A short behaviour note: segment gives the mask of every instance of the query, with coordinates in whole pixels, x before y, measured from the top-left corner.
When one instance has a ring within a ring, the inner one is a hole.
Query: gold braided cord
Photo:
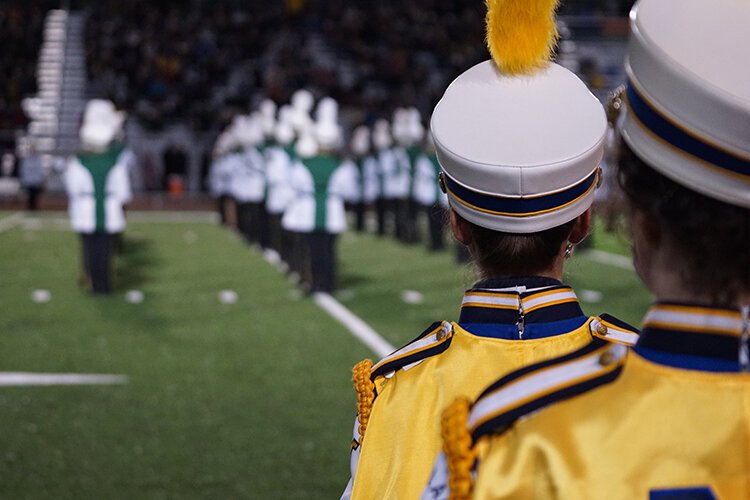
[[[352,378],[357,396],[357,409],[359,426],[358,430],[360,437],[360,444],[363,442],[374,399],[374,384],[370,378],[370,374],[373,363],[370,359],[364,359],[354,366],[352,370]]]
[[[445,454],[448,467],[450,495],[450,500],[467,500],[471,497],[472,483],[471,471],[475,460],[475,450],[473,449],[471,436],[468,427],[468,421],[470,406],[468,398],[458,398],[443,411],[441,422],[441,433],[443,441],[443,450]]]

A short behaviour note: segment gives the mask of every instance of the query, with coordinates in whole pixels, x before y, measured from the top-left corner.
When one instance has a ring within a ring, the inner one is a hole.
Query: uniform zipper
[[[525,315],[522,302],[519,298],[519,316],[516,325],[518,329],[519,340],[522,340],[524,332],[525,326]]]

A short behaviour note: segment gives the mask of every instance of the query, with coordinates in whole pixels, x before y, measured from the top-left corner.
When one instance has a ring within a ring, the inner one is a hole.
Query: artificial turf
[[[351,365],[362,358],[375,356],[299,292],[280,273],[230,231],[209,223],[148,222],[130,223],[117,264],[117,289],[110,297],[92,297],[77,287],[79,243],[58,216],[36,218],[0,234],[0,371],[125,374],[130,381],[124,385],[98,386],[0,387],[3,430],[0,434],[0,498],[336,498],[348,480],[348,454],[355,399],[349,379]],[[351,233],[339,238],[339,299],[396,346],[408,341],[434,320],[457,318],[461,294],[474,280],[470,269],[454,264],[452,252],[430,252],[420,246],[404,246],[385,238]],[[589,312],[607,311],[637,324],[649,299],[631,271],[598,264],[579,254],[568,265],[570,281],[577,288],[602,292],[601,303],[583,303]],[[128,289],[142,290],[146,299],[140,304],[129,304],[123,296]],[[34,289],[49,289],[52,301],[39,304],[30,299]],[[221,290],[234,290],[238,296],[237,304],[221,304],[217,296]],[[409,305],[400,297],[405,289],[422,293],[423,302]]]

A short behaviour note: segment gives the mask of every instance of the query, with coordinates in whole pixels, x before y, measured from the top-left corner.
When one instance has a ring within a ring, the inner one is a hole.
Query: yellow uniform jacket
[[[511,374],[489,387],[472,406],[467,425],[472,434],[476,456],[474,471],[463,478],[455,471],[450,482],[456,492],[466,480],[474,484],[470,497],[485,499],[678,499],[750,499],[750,375],[747,371],[747,331],[739,311],[672,304],[656,304],[647,314],[639,341],[633,350],[595,340],[580,351]],[[423,498],[447,498],[447,487],[437,479],[445,474],[437,467]],[[450,468],[454,457],[443,458],[443,468]]]
[[[532,278],[524,280],[493,280],[479,283],[464,294],[459,323],[435,323],[414,341],[380,361],[367,373],[373,384],[375,399],[368,411],[360,406],[352,444],[352,479],[342,498],[367,499],[410,499],[419,498],[440,447],[440,411],[457,396],[476,397],[487,384],[498,376],[521,366],[578,349],[592,340],[591,325],[602,320],[585,316],[572,289],[554,280]],[[637,336],[632,331],[619,330],[619,341],[632,342]]]

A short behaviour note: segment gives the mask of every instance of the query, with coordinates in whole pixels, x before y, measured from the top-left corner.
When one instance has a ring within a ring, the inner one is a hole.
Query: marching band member
[[[469,248],[481,279],[463,296],[458,322],[435,322],[410,343],[373,365],[368,359],[354,367],[353,376],[358,400],[351,459],[352,478],[342,498],[419,498],[441,447],[440,412],[457,397],[475,398],[488,383],[515,368],[581,348],[598,336],[597,325],[608,325],[619,341],[632,344],[638,333],[610,316],[590,317],[583,313],[573,290],[562,282],[564,262],[591,229],[591,205],[599,178],[607,122],[602,105],[573,73],[548,61],[554,24],[552,12],[532,13],[532,26],[517,16],[502,15],[511,33],[507,43],[493,34],[495,25],[489,24],[493,61],[486,61],[467,70],[450,85],[433,112],[431,128],[441,169],[441,183],[449,198],[451,229],[455,238]],[[535,28],[545,36],[540,47],[529,48],[517,32]]]
[[[440,167],[431,134],[427,134],[425,152],[417,158],[415,163],[414,182],[412,194],[413,198],[423,212],[428,216],[429,248],[433,250],[439,250],[445,247],[443,231],[446,210],[448,206],[448,199],[446,194],[442,192],[439,182]]]
[[[65,174],[65,183],[69,201],[68,208],[72,229],[81,235],[83,255],[83,268],[92,292],[96,294],[108,293],[112,290],[111,263],[116,233],[120,233],[126,228],[123,206],[131,197],[127,168],[122,154],[123,146],[115,141],[123,126],[126,114],[116,110],[112,102],[94,98],[87,103],[80,132],[81,151],[69,160]]]
[[[296,145],[296,152],[298,159],[292,171],[291,180],[296,196],[287,209],[282,220],[283,226],[290,230],[304,235],[308,259],[303,268],[309,269],[309,284],[311,292],[332,292],[335,287],[335,244],[336,236],[346,230],[346,220],[343,197],[346,192],[351,190],[352,180],[340,166],[341,162],[337,153],[341,145],[341,129],[337,122],[337,104],[332,98],[324,98],[318,105],[318,118],[312,131],[303,133]]]
[[[238,228],[248,242],[260,244],[265,220],[263,216],[265,191],[265,177],[263,157],[258,148],[263,143],[263,130],[258,116],[237,116],[232,124],[232,131],[236,141],[234,153],[226,160],[231,163],[232,178],[231,183],[231,195],[235,199]]]
[[[380,119],[375,122],[372,139],[375,150],[375,155],[378,165],[378,194],[375,203],[377,222],[377,234],[381,236],[386,234],[389,224],[395,227],[395,201],[391,193],[392,178],[396,169],[396,159],[392,150],[393,141],[390,130],[390,125],[387,120]]]
[[[750,289],[750,65],[744,63],[750,43],[750,4],[739,0],[720,0],[708,3],[697,0],[640,0],[631,13],[631,38],[625,65],[628,81],[620,106],[619,130],[623,141],[619,164],[619,180],[630,208],[635,270],[657,299],[644,318],[642,335],[633,349],[596,341],[574,353],[514,372],[488,387],[470,409],[459,401],[445,413],[447,462],[437,469],[424,498],[451,498],[704,499],[750,498],[747,433],[750,423],[750,357],[748,351]]]
[[[289,238],[285,234],[281,224],[283,214],[294,193],[290,185],[289,178],[292,166],[295,160],[294,149],[294,142],[295,134],[288,115],[289,108],[284,107],[280,112],[280,117],[274,128],[274,145],[267,149],[266,155],[267,194],[265,207],[269,215],[269,239],[270,247],[276,251],[280,257],[282,262],[288,262],[290,247]]]

